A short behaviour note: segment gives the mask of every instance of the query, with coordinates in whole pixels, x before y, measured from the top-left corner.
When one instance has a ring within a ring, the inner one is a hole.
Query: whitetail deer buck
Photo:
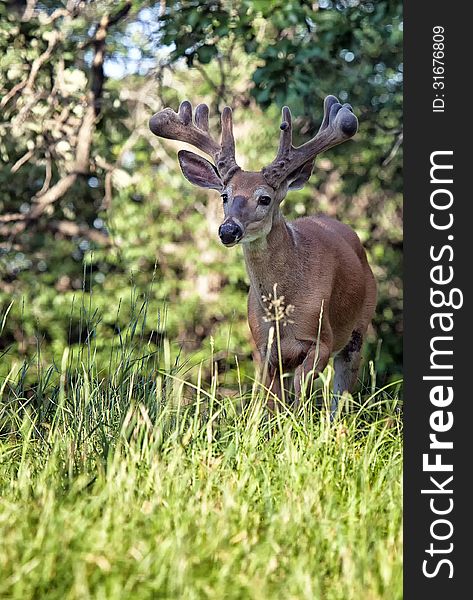
[[[178,114],[168,108],[156,113],[150,120],[150,130],[158,136],[191,144],[214,159],[214,165],[203,157],[185,150],[179,151],[178,158],[184,176],[195,185],[218,190],[222,196],[225,218],[219,229],[220,239],[227,248],[242,243],[246,266],[249,276],[248,318],[251,331],[262,360],[268,363],[268,384],[277,399],[285,398],[277,347],[273,344],[268,353],[268,337],[271,323],[267,321],[264,298],[271,296],[275,283],[279,294],[293,309],[290,322],[280,330],[280,351],[283,372],[295,370],[296,399],[300,396],[301,384],[311,374],[322,372],[333,354],[335,375],[332,414],[336,411],[338,398],[345,390],[352,392],[357,380],[362,343],[376,305],[376,284],[359,238],[351,228],[333,219],[323,216],[307,216],[288,223],[280,213],[280,205],[289,190],[301,189],[310,178],[316,155],[352,137],[357,132],[358,122],[349,104],[341,105],[333,95],[325,99],[323,121],[315,137],[299,147],[292,146],[292,122],[289,107],[283,107],[279,148],[275,160],[259,172],[244,172],[236,163],[231,108],[224,107],[221,117],[221,140],[219,144],[209,133],[208,108],[204,103],[196,107],[194,122],[191,104],[187,101],[181,102]],[[274,400],[270,400],[270,408],[274,408]]]

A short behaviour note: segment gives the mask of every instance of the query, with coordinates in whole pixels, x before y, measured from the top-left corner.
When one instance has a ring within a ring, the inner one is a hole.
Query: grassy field
[[[80,352],[65,351],[61,365],[38,369],[33,365],[13,365],[10,375],[0,382],[1,405],[0,422],[0,598],[85,599],[199,598],[360,600],[393,600],[402,598],[402,531],[401,494],[402,452],[399,386],[368,391],[346,405],[334,423],[308,399],[296,415],[287,409],[269,419],[264,408],[266,391],[257,383],[242,382],[241,392],[233,396],[221,389],[216,375],[205,385],[199,374],[186,376],[167,359],[157,365],[155,356],[136,357],[119,347],[112,376],[103,376],[89,347],[85,344]],[[326,399],[329,381],[316,394]]]

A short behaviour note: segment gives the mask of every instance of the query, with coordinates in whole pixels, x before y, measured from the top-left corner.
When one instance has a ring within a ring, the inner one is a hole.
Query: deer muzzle
[[[219,229],[218,233],[221,241],[226,246],[232,246],[236,244],[241,239],[243,235],[243,231],[240,225],[230,218],[223,222]]]

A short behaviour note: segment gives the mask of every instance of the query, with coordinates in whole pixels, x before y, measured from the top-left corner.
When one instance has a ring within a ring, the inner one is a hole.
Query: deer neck
[[[243,250],[246,267],[250,280],[250,284],[259,299],[263,295],[267,296],[273,293],[274,283],[278,284],[278,294],[284,294],[284,287],[285,275],[287,276],[288,265],[294,264],[292,258],[295,252],[295,240],[291,227],[279,213],[274,219],[272,228],[266,236],[254,241],[243,244]]]

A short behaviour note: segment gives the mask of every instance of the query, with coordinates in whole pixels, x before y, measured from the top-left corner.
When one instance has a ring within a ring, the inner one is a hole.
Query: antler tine
[[[280,136],[278,154],[277,156],[282,158],[293,148],[292,143],[292,116],[289,107],[284,106],[282,110],[282,121],[280,127],[281,132]]]
[[[235,141],[234,143],[233,129],[232,112],[231,107],[225,106],[222,112],[221,119],[221,142],[222,152],[226,154],[235,154]]]
[[[292,116],[289,107],[284,106],[282,110],[282,121],[280,125],[280,135],[278,151],[276,157],[271,164],[263,168],[262,172],[268,183],[274,187],[278,187],[279,178],[284,179],[281,173],[286,172],[286,167],[293,154],[295,149],[292,143]]]
[[[278,153],[275,160],[269,165],[263,169],[263,174],[269,185],[276,188],[292,173],[305,164],[314,160],[318,154],[350,138],[356,133],[358,126],[358,121],[349,104],[341,105],[335,96],[330,96],[325,97],[324,106],[324,116],[318,132],[314,138],[302,145],[296,148],[292,144],[292,134],[291,113],[287,107],[283,107],[283,121],[280,127],[281,133]]]
[[[168,139],[176,140],[188,143],[204,152],[210,156],[215,160],[221,149],[219,144],[210,136],[208,129],[208,107],[202,104],[197,107],[195,118],[195,125],[192,121],[192,106],[188,100],[181,102],[178,113],[169,108],[164,109],[152,116],[149,122],[150,130],[156,135]]]
[[[192,104],[186,100],[180,104],[178,113],[169,108],[164,109],[151,117],[149,124],[150,130],[156,135],[168,139],[176,140],[188,143],[199,149],[212,157],[222,178],[227,179],[239,168],[235,161],[235,146],[233,134],[232,117],[231,108],[225,107],[222,114],[222,135],[220,144],[209,134],[209,110],[207,104],[199,104],[196,109],[193,123]]]
[[[178,114],[181,120],[185,126],[189,125],[189,123],[192,123],[192,106],[190,102],[186,100],[180,104]]]
[[[224,179],[228,181],[234,173],[235,171],[239,169],[235,159],[235,144],[233,132],[233,128],[232,111],[230,107],[225,106],[221,115],[221,151],[217,159],[217,169]]]
[[[205,104],[200,104],[196,107],[195,116],[195,123],[198,128],[208,133],[209,131],[209,107]]]

